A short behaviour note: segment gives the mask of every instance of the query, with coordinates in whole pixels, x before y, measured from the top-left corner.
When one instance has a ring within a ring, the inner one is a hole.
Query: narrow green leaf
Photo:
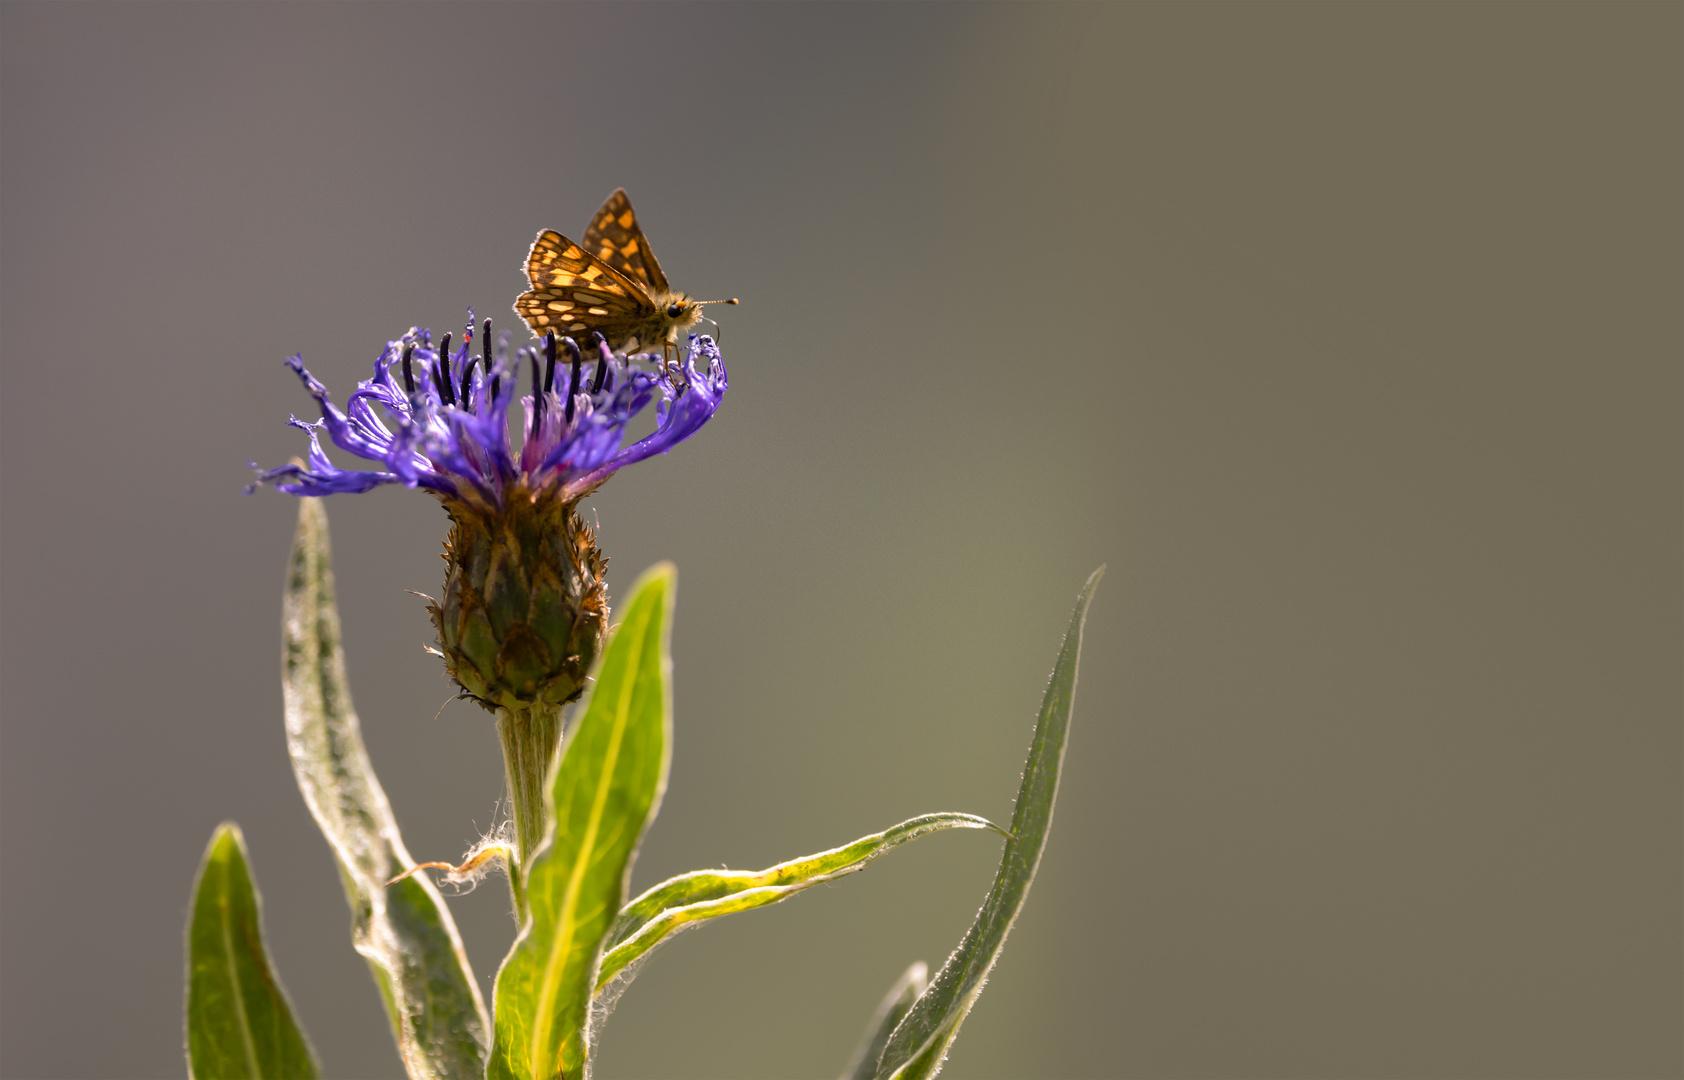
[[[676,932],[710,918],[780,902],[812,886],[860,870],[883,853],[928,833],[955,828],[991,829],[1005,836],[1005,831],[982,817],[959,813],[935,813],[911,819],[885,831],[860,838],[849,845],[782,863],[762,871],[705,870],[688,873],[653,887],[624,907],[608,937],[597,980],[598,994],[623,973],[618,992],[652,950]]]
[[[909,967],[891,988],[878,1007],[852,1059],[843,1074],[843,1080],[873,1080],[879,1060],[891,1034],[905,1017],[918,997],[927,989],[928,969],[924,961],[917,961]]]
[[[321,1075],[312,1046],[297,1023],[285,991],[269,964],[261,927],[260,899],[248,869],[249,857],[238,825],[227,821],[216,829],[206,850],[195,881],[192,917],[187,932],[186,1050],[190,1077],[234,1080],[303,1080]]]
[[[326,515],[318,498],[302,498],[284,603],[283,686],[288,747],[301,793],[336,856],[352,917],[352,943],[367,960],[383,997],[405,1067],[412,1078],[480,1076],[483,1069],[490,1023],[453,919],[437,889],[420,874],[386,888],[386,882],[416,864],[404,846],[393,813],[365,749],[347,681],[336,605]]]
[[[586,1074],[592,991],[603,942],[623,902],[637,845],[657,810],[665,786],[669,759],[671,712],[669,634],[676,570],[667,562],[648,570],[634,586],[625,617],[604,650],[590,695],[563,743],[550,787],[552,811],[546,839],[526,871],[527,918],[497,977],[494,1044],[486,1075],[493,1077],[581,1080]]]
[[[1050,827],[1074,695],[1083,627],[1088,606],[1105,568],[1101,567],[1092,574],[1081,591],[1040,709],[1013,817],[1011,831],[994,884],[974,922],[931,985],[892,1034],[874,1075],[881,1080],[922,1080],[937,1074],[958,1028],[982,990],[985,981],[1024,902],[1040,860]]]

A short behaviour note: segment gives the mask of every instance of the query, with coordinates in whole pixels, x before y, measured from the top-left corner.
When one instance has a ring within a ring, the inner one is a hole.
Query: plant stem
[[[544,838],[547,825],[547,793],[544,788],[547,772],[559,743],[561,732],[561,708],[538,705],[526,708],[498,710],[497,728],[503,751],[511,815],[515,832],[516,857],[509,875],[518,917],[524,917],[524,877],[530,858]]]

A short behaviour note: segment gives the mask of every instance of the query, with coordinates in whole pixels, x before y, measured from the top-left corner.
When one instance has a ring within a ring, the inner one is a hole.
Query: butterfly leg
[[[682,368],[678,358],[679,349],[677,343],[669,337],[663,341],[662,352],[662,364],[664,372],[676,387],[682,389],[685,385]]]

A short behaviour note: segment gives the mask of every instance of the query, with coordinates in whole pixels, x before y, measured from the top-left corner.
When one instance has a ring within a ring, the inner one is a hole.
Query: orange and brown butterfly
[[[539,337],[550,331],[579,338],[598,330],[615,351],[674,351],[679,333],[701,320],[700,307],[710,303],[736,304],[738,300],[700,301],[671,288],[644,235],[624,189],[617,189],[594,215],[579,244],[550,229],[538,234],[525,265],[531,288],[515,302],[515,310]]]

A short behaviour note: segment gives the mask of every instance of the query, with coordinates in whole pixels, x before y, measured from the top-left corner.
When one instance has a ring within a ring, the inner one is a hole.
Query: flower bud
[[[590,529],[575,512],[576,503],[512,492],[500,508],[483,509],[462,501],[444,500],[453,522],[445,546],[447,569],[444,596],[428,608],[437,629],[447,671],[464,691],[488,709],[555,708],[579,697],[605,632],[608,608],[603,577],[606,563]]]

